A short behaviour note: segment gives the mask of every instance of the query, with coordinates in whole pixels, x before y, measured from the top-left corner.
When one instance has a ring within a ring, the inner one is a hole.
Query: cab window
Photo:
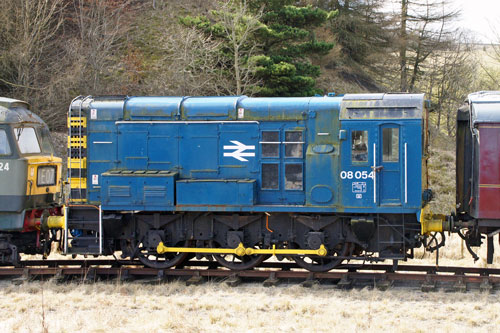
[[[285,166],[285,190],[303,190],[303,168],[301,163],[286,163]]]
[[[40,153],[41,151],[40,147],[34,128],[28,127],[20,127],[15,129],[15,134],[16,138],[21,154]]]
[[[279,164],[275,163],[263,163],[262,166],[262,183],[261,188],[267,190],[274,190],[279,189]]]
[[[285,157],[290,158],[288,157],[295,158],[303,158],[303,131],[285,131]]]
[[[7,138],[7,134],[5,130],[4,129],[0,129],[0,156],[10,155],[11,153],[11,151],[9,143]]]
[[[279,157],[280,145],[280,131],[263,131],[262,134],[261,148],[262,152],[262,157],[269,158],[271,157],[275,158]]]
[[[49,154],[53,154],[54,150],[51,136],[49,131],[48,128],[39,128],[38,130],[39,136],[41,139],[42,152],[45,153]]]
[[[383,158],[383,162],[398,162],[399,158],[399,128],[383,128],[382,135]]]
[[[368,162],[368,131],[364,130],[354,130],[351,134],[351,142],[352,162]]]

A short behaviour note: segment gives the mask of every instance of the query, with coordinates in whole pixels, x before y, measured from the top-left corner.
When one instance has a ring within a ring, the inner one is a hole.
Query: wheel
[[[149,267],[157,269],[164,269],[172,267],[180,264],[186,260],[189,254],[190,253],[176,252],[161,254],[156,253],[156,248],[151,249],[141,246],[142,242],[138,248],[137,256],[141,263]],[[176,244],[176,246],[181,246],[186,247],[189,245],[185,244]]]
[[[340,264],[344,259],[342,258],[331,258],[336,256],[345,257],[350,252],[352,247],[350,243],[346,242],[344,243],[340,243],[332,249],[328,249],[327,257],[313,256],[297,256],[293,257],[296,263],[301,267],[309,271],[316,272],[323,272],[328,271],[334,268]],[[297,244],[293,244],[294,248]]]
[[[164,269],[172,267],[180,264],[185,261],[188,257],[190,253],[178,252],[174,252],[162,254],[158,254],[155,246],[151,247],[147,247],[141,240],[137,246],[137,250],[136,255],[141,263],[148,267],[159,269]],[[189,242],[188,241],[173,245],[179,247],[189,247]]]
[[[213,256],[216,261],[221,265],[231,270],[246,270],[251,269],[257,266],[267,259],[270,256],[265,254],[257,255],[250,255],[238,256],[235,254],[214,254]],[[217,242],[211,242],[211,247],[216,248],[221,246]],[[254,246],[254,248],[259,248],[258,246]]]

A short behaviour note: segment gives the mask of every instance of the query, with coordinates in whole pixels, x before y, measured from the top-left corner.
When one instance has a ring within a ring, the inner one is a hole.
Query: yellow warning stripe
[[[80,127],[85,128],[87,125],[87,121],[86,117],[70,117],[68,120],[68,127]]]
[[[83,148],[87,148],[87,141],[86,136],[82,137],[68,137],[68,148],[79,148],[79,147]]]
[[[83,129],[87,127],[87,120],[86,116],[73,116],[68,118],[68,127],[71,128],[70,131],[71,136],[68,136],[67,144],[69,149],[74,148],[81,148],[82,150],[87,148],[87,138],[86,133],[80,133],[80,129]],[[68,157],[68,168],[77,170],[82,169],[86,169],[86,158],[74,158]],[[72,189],[81,189],[83,190],[87,188],[87,177],[77,178],[73,177],[69,179],[70,187]],[[70,198],[70,202],[82,202],[86,201],[86,198]]]
[[[82,169],[86,168],[86,158],[81,159],[75,158],[68,158],[68,168],[75,169]]]
[[[72,198],[71,197],[70,202],[80,203],[81,202],[85,202],[88,200],[85,198],[78,199],[76,198]]]
[[[479,187],[482,188],[500,188],[500,184],[480,184]]]
[[[71,188],[73,189],[75,188],[79,188],[86,189],[87,187],[87,179],[85,178],[70,178],[69,180]]]

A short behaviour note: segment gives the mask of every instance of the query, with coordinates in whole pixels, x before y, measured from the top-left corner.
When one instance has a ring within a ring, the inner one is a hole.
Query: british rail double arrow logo
[[[253,157],[255,156],[255,152],[246,152],[244,151],[251,150],[255,150],[255,146],[253,145],[245,145],[238,141],[232,140],[230,142],[235,145],[224,145],[223,148],[225,150],[235,150],[231,152],[224,152],[224,157],[232,157],[240,161],[246,162],[249,161],[243,157]]]

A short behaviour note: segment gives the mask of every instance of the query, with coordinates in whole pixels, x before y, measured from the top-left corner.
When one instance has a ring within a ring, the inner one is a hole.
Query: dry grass
[[[443,214],[449,214],[455,211],[455,192],[456,188],[455,183],[455,139],[451,138],[440,132],[435,127],[431,127],[428,167],[429,179],[429,187],[434,191],[434,198],[430,204],[433,212]]]
[[[494,243],[496,244],[496,248],[493,264],[489,265],[486,262],[486,246],[485,241],[480,248],[473,248],[474,252],[479,256],[479,260],[475,262],[467,250],[462,239],[455,234],[450,235],[446,234],[447,238],[446,242],[446,246],[439,250],[439,266],[453,266],[476,267],[487,267],[500,268],[500,255],[498,255],[499,248],[498,236],[495,236]],[[423,248],[415,250],[415,259],[407,261],[408,263],[415,264],[433,265],[436,261],[436,252],[433,253],[425,252]]]
[[[311,332],[349,332],[393,330],[413,332],[442,331],[468,332],[473,331],[494,331],[500,324],[500,304],[497,296],[475,293],[461,294],[440,292],[428,294],[395,289],[385,292],[369,289],[342,291],[327,287],[308,289],[295,285],[266,288],[251,284],[233,288],[217,283],[209,283],[203,286],[187,287],[179,282],[151,286],[135,284],[116,284],[98,283],[90,285],[74,284],[57,285],[51,282],[14,286],[8,283],[0,284],[0,331],[5,332],[39,332],[43,330],[42,323],[41,289],[44,289],[46,327],[49,332],[155,332],[159,331],[176,332],[193,331],[198,332],[239,331],[262,332],[284,331]]]

